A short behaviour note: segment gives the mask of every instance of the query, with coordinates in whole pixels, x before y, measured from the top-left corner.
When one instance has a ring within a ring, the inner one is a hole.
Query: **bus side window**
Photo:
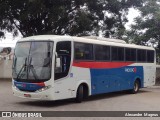
[[[75,59],[76,60],[93,60],[93,45],[91,44],[83,43],[75,42],[74,46],[75,48],[74,47],[75,51],[75,57],[74,55]]]
[[[155,59],[154,55],[154,51],[152,50],[147,50],[147,62],[150,63],[154,63],[154,57]]]
[[[58,42],[56,48],[56,50],[57,56],[55,57],[60,58],[60,65],[57,69],[55,65],[55,80],[62,78],[67,76],[69,71],[71,59],[71,42],[69,41],[61,41],[63,42]]]
[[[146,62],[146,57],[147,55],[146,52],[147,54],[146,50],[140,49],[138,49],[137,52],[137,61],[140,62]]]
[[[113,46],[111,47],[112,61],[124,61],[124,48],[123,47],[119,47]]]

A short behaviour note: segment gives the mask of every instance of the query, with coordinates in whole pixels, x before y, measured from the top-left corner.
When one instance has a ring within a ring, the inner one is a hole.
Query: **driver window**
[[[55,80],[62,78],[67,76],[69,71],[71,59],[71,42],[69,41],[64,41],[62,42],[58,42],[56,48],[56,53],[57,53],[55,61],[56,63],[57,57],[60,61],[60,66],[57,67],[55,62]]]

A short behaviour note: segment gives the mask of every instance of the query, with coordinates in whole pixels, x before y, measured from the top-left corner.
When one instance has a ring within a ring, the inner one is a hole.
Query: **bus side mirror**
[[[56,68],[62,67],[61,66],[61,59],[60,58],[56,58]]]

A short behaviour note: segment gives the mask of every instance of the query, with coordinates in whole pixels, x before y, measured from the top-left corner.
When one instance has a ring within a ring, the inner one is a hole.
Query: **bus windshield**
[[[52,59],[53,42],[37,42],[33,41],[35,42],[21,42],[17,43],[15,50],[13,64],[13,68],[12,66],[13,72],[13,79],[18,80],[16,81],[31,82],[40,82],[48,80],[51,78],[51,69]]]

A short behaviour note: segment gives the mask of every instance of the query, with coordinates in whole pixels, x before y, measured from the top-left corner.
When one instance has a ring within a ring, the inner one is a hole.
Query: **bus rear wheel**
[[[134,86],[132,90],[131,91],[132,94],[135,94],[139,91],[140,87],[140,83],[137,79],[134,83]]]
[[[84,97],[84,89],[83,85],[80,85],[78,88],[76,97],[76,101],[77,103],[81,103]]]

